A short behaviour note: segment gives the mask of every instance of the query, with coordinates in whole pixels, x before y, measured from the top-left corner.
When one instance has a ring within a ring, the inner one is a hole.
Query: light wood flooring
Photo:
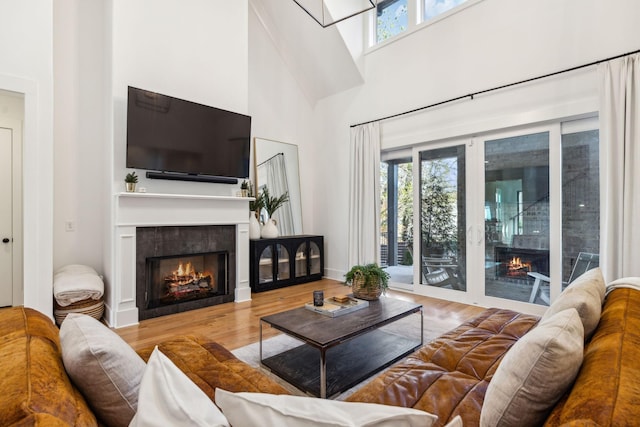
[[[231,350],[259,341],[259,319],[264,316],[298,307],[311,300],[313,290],[323,290],[326,297],[349,293],[350,288],[335,280],[324,279],[315,282],[259,293],[253,293],[251,301],[237,303],[233,302],[200,309],[141,321],[138,325],[121,328],[113,330],[136,350],[153,346],[172,337],[183,335],[192,335],[215,341]],[[450,323],[451,329],[484,310],[484,308],[396,291],[388,291],[386,295],[422,304],[424,308],[425,323],[435,319],[441,324]]]

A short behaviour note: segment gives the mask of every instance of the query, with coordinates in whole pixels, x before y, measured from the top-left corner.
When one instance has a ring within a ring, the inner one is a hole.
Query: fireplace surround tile
[[[139,316],[139,320],[162,316],[233,301],[236,281],[236,244],[235,240],[236,234],[235,225],[209,225],[207,226],[178,226],[136,227],[136,298]],[[147,276],[146,259],[150,258],[196,254],[208,252],[224,252],[228,253],[227,286],[228,292],[224,295],[219,295],[157,307],[147,307]]]

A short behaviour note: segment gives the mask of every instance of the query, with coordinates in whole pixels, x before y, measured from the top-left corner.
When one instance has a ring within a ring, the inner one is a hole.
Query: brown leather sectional
[[[44,427],[73,426],[87,427],[100,425],[93,412],[82,395],[69,379],[63,366],[59,336],[59,330],[50,319],[40,312],[24,307],[0,309],[0,410],[0,426],[40,426]],[[249,391],[269,393],[287,393],[285,389],[262,373],[237,359],[226,349],[215,343],[201,343],[190,337],[182,337],[162,343],[158,347],[199,386],[213,399],[215,387],[222,387],[231,391]],[[146,361],[153,349],[140,354]]]
[[[349,397],[351,401],[373,402],[423,409],[439,416],[439,425],[443,425],[459,414],[466,426],[478,425],[486,387],[506,351],[537,323],[537,317],[499,309],[488,309],[479,316],[430,343],[410,357],[382,373]],[[0,310],[0,388],[3,392],[0,398],[0,426],[88,426],[97,425],[97,421],[85,400],[69,380],[62,364],[57,327],[45,315],[33,310],[17,307]],[[606,299],[598,327],[585,348],[585,358],[575,383],[564,398],[555,406],[545,425],[552,426],[613,426],[636,425],[640,417],[640,291],[631,289],[615,289]],[[232,391],[253,391],[273,393],[288,393],[282,387],[263,374],[240,361],[219,344],[183,337],[160,344],[160,349],[212,398],[216,386]],[[150,352],[142,352],[143,359]]]
[[[479,316],[428,344],[412,356],[383,373],[351,396],[347,400],[381,403],[416,408],[439,415],[438,425],[443,425],[459,414],[465,426],[479,426],[480,413],[488,383],[505,353],[518,339],[537,323],[536,317],[524,315],[506,310],[488,309]],[[615,289],[607,296],[597,329],[585,347],[583,364],[573,386],[554,408],[544,426],[631,426],[640,424],[640,290]]]
[[[487,387],[504,354],[523,336],[538,323],[539,317],[517,313],[513,311],[490,308],[471,320],[431,342],[408,358],[390,368],[349,397],[349,401],[371,402],[419,409],[438,415],[442,425],[457,415],[461,416],[465,426],[479,425],[480,412]]]

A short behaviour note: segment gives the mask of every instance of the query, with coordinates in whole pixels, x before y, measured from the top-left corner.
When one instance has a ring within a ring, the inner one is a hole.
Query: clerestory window
[[[468,0],[423,0],[423,20],[427,21],[447,12],[454,8],[459,6]]]
[[[454,13],[459,10],[482,0],[380,0],[377,4],[375,18],[373,22],[373,27],[374,31],[371,31],[371,45],[379,44],[385,41],[393,38],[399,35],[411,32],[424,25],[435,21],[435,18],[443,18]]]
[[[378,3],[377,7],[376,26],[377,42],[379,43],[392,37],[408,29],[408,15],[407,0],[386,0]]]

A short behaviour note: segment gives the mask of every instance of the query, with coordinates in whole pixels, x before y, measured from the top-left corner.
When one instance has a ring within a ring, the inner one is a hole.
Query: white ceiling
[[[362,76],[338,29],[335,25],[324,29],[310,17],[292,0],[250,0],[250,4],[265,28],[273,43],[308,99],[313,104],[321,99],[363,83]]]

